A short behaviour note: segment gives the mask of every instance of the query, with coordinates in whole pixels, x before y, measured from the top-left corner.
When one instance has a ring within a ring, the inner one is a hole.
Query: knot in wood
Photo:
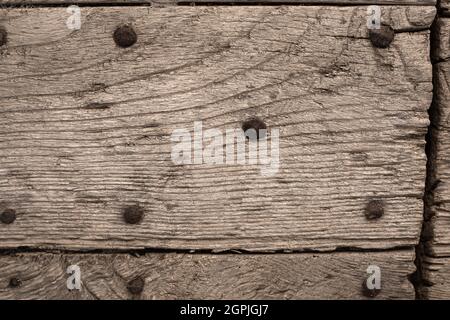
[[[138,205],[133,205],[125,208],[123,213],[125,222],[129,224],[136,224],[142,221],[144,215],[144,211],[143,208]]]
[[[253,117],[243,122],[242,127],[242,129],[245,133],[247,138],[253,140],[253,136],[246,130],[251,130],[251,129],[255,130],[256,135],[256,139],[264,138],[266,135],[266,131],[260,132],[260,130],[266,130],[267,128],[266,124],[260,119],[257,117]]]
[[[137,35],[135,32],[133,28],[127,25],[118,26],[113,35],[113,37],[115,42],[119,47],[126,48],[131,46],[136,43],[137,39]]]
[[[16,211],[12,209],[5,209],[0,215],[0,221],[5,224],[10,224],[14,222],[16,218]]]
[[[380,25],[380,29],[370,29],[369,32],[369,36],[370,40],[373,45],[374,46],[378,48],[386,48],[390,45],[394,38],[395,34],[394,30],[390,26],[386,25]]]

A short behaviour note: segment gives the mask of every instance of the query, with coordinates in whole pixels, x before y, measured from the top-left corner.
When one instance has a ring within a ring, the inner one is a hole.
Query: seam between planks
[[[431,220],[433,216],[434,191],[437,185],[436,166],[436,155],[437,157],[436,144],[438,139],[436,130],[434,130],[436,123],[438,123],[439,115],[438,104],[436,103],[437,93],[437,87],[438,75],[437,64],[441,62],[434,59],[434,54],[439,45],[435,38],[438,36],[437,19],[445,15],[441,14],[440,5],[441,0],[437,0],[437,13],[434,21],[430,29],[430,60],[432,64],[433,97],[432,102],[428,111],[430,122],[426,136],[426,141],[425,152],[427,157],[426,172],[425,190],[423,198],[424,205],[422,226],[418,245],[416,247],[416,258],[415,262],[417,270],[410,280],[414,286],[416,293],[416,300],[428,300],[428,297],[424,291],[424,287],[431,286],[423,274],[424,262],[428,254],[426,244],[433,239],[432,224]]]
[[[232,249],[228,250],[215,250],[207,249],[203,250],[181,249],[146,248],[140,249],[134,249],[130,250],[126,249],[88,249],[84,250],[76,249],[62,249],[34,248],[22,247],[10,249],[0,249],[0,256],[27,253],[38,253],[61,254],[132,254],[139,255],[157,253],[193,254],[203,254],[222,255],[227,254],[244,255],[297,254],[325,254],[323,255],[334,253],[360,253],[408,251],[415,248],[414,246],[395,246],[388,248],[372,249],[368,249],[353,247],[339,247],[333,250],[314,250],[310,249],[294,250],[263,250],[259,251],[241,250],[236,250]]]

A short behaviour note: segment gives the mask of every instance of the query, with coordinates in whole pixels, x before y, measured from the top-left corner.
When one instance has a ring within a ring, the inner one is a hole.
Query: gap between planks
[[[286,249],[280,250],[236,250],[232,249],[226,250],[194,249],[181,249],[159,248],[125,249],[118,249],[114,248],[108,249],[81,249],[59,248],[44,248],[22,247],[7,249],[0,249],[0,256],[15,254],[30,253],[66,254],[126,254],[137,255],[161,253],[184,254],[198,254],[202,255],[206,254],[217,255],[260,255],[305,254],[324,254],[324,255],[336,253],[382,253],[406,251],[414,250],[415,246],[395,246],[388,248],[373,248],[369,249],[354,247],[339,247],[333,250],[313,250],[309,249],[295,250],[290,250]]]

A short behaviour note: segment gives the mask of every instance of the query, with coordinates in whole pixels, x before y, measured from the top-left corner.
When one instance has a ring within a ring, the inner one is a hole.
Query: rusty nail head
[[[369,289],[367,286],[367,280],[364,280],[362,286],[362,294],[367,297],[369,298],[373,298],[377,296],[380,293],[381,289]]]
[[[258,130],[266,130],[267,128],[266,124],[259,118],[257,117],[252,117],[242,123],[242,130],[245,132],[250,129],[254,129],[256,132],[256,137],[257,139],[264,138],[265,135],[262,131],[260,137],[260,131]],[[246,137],[249,138],[249,136]]]
[[[369,220],[373,220],[378,219],[382,217],[384,213],[384,204],[382,200],[376,199],[374,200],[370,200],[365,209],[365,214],[367,219]]]
[[[127,25],[118,26],[113,35],[114,40],[116,44],[120,47],[125,48],[129,47],[135,44],[137,40],[137,35],[132,27],[131,27]]]
[[[144,279],[141,277],[139,276],[128,282],[127,287],[128,291],[133,294],[141,294],[143,291],[145,283]]]
[[[11,288],[15,288],[20,286],[22,282],[21,281],[19,278],[14,277],[10,279],[9,283],[9,287]]]
[[[144,211],[143,208],[138,205],[132,205],[125,208],[123,214],[125,222],[129,224],[136,224],[142,221],[144,215]]]
[[[369,29],[369,36],[370,40],[373,45],[374,46],[378,48],[385,48],[389,47],[389,46],[393,40],[395,35],[393,28],[388,25],[382,25],[384,24],[380,25],[380,29]]]
[[[0,215],[0,221],[5,224],[9,224],[13,223],[16,219],[16,211],[12,209],[5,209]]]

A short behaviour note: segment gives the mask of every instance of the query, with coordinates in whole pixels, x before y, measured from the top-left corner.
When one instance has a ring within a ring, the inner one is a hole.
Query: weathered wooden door
[[[11,299],[105,298],[121,299],[220,298],[243,299],[360,298],[407,299],[450,296],[447,279],[439,286],[424,287],[450,271],[448,259],[449,238],[445,230],[449,220],[445,204],[450,194],[445,182],[448,164],[446,146],[446,110],[448,106],[448,69],[449,22],[444,16],[435,21],[436,3],[431,0],[368,1],[289,1],[241,2],[233,7],[228,0],[185,2],[109,1],[110,5],[94,0],[77,1],[79,7],[60,0],[33,1],[8,0],[0,13],[0,297]],[[68,290],[66,268],[78,266],[82,281],[81,289]],[[381,271],[381,289],[367,289],[366,281],[374,267]],[[265,129],[264,135],[244,136],[246,129]],[[428,228],[437,235],[426,238]],[[424,203],[426,179],[429,186]]]

